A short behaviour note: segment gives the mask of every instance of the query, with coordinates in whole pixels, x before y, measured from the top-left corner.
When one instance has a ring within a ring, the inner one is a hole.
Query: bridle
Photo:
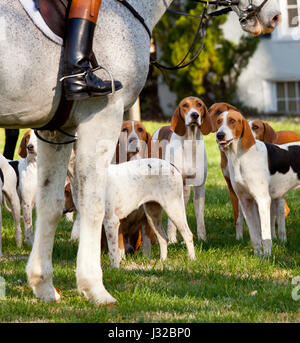
[[[253,4],[253,0],[249,0],[249,3],[247,7],[243,10],[239,8],[239,6],[240,0],[217,0],[213,1],[197,0],[193,0],[193,1],[210,5],[221,6],[234,6],[237,8],[237,12],[239,17],[239,20],[242,26],[245,26],[248,20],[254,17],[257,17],[259,13],[266,4],[268,0],[263,0],[261,4],[257,6]]]
[[[245,10],[241,10],[237,5],[236,7],[238,11],[239,20],[241,25],[244,26],[246,25],[248,20],[254,17],[257,17],[260,12],[264,6],[265,6],[268,1],[269,0],[263,0],[263,2],[259,5],[258,6],[253,4],[253,0],[249,0],[249,3]]]

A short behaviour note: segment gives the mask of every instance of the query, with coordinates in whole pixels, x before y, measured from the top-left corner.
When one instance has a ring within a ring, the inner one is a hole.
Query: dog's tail
[[[6,198],[4,193],[3,192],[2,202],[4,209],[11,214],[12,214],[12,212],[11,207],[10,209],[7,203],[7,198]],[[23,219],[23,216],[20,216],[20,219]]]

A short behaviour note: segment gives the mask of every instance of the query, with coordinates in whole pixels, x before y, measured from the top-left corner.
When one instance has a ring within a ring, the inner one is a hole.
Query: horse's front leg
[[[96,114],[90,119],[80,124],[78,128],[78,137],[75,168],[75,186],[77,189],[77,203],[80,216],[80,232],[76,274],[78,291],[97,304],[108,304],[116,301],[106,290],[103,284],[102,277],[102,272],[100,262],[102,223],[105,211],[105,191],[107,175],[107,169],[113,157],[121,128],[123,112],[123,106],[121,101],[109,104],[101,112]]]
[[[53,271],[52,262],[52,252],[56,228],[59,220],[62,214],[64,203],[64,187],[68,164],[72,146],[71,144],[65,145],[52,145],[38,140],[38,155],[37,160],[38,172],[38,183],[36,209],[37,215],[35,235],[32,250],[28,262],[26,270],[29,284],[33,289],[34,294],[39,298],[47,302],[54,301],[58,301],[60,297],[53,286],[52,275]],[[59,134],[53,139],[61,140],[66,138]],[[54,140],[45,133],[43,137]]]

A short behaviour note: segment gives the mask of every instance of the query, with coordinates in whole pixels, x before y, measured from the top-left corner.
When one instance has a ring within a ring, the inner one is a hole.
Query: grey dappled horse
[[[80,215],[80,240],[78,249],[76,274],[78,291],[91,300],[99,304],[114,303],[115,299],[104,289],[100,261],[100,242],[102,222],[104,211],[104,195],[106,180],[106,169],[112,158],[121,127],[124,110],[129,109],[135,101],[143,87],[148,73],[150,41],[146,31],[127,9],[115,0],[103,0],[101,13],[95,33],[94,50],[100,64],[109,69],[114,77],[122,82],[124,88],[112,96],[85,100],[77,103],[64,129],[70,133],[77,131],[76,183]],[[63,49],[45,37],[33,24],[17,0],[0,0],[0,95],[0,127],[11,128],[38,128],[50,121],[58,105],[61,89],[60,81]],[[55,231],[62,212],[64,200],[64,184],[72,145],[52,145],[39,141],[38,146],[38,175],[37,218],[34,242],[27,266],[28,281],[36,296],[46,301],[58,301],[60,297],[53,286],[52,275],[52,253]],[[129,0],[130,4],[141,14],[151,31],[173,0]],[[261,33],[275,28],[273,17],[279,14],[276,0],[269,0],[257,17],[250,19],[243,27],[247,32]],[[42,133],[44,138],[61,142],[69,139],[58,132],[51,133],[47,131]],[[240,0],[240,8],[244,9],[249,4],[249,0]],[[260,4],[263,0],[252,0],[256,4]],[[262,30],[255,30],[258,25]],[[108,78],[103,73],[102,78]]]

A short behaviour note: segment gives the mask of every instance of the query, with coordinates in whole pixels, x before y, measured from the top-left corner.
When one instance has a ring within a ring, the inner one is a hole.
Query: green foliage
[[[243,36],[238,44],[232,42],[225,39],[221,25],[225,23],[227,17],[223,15],[209,20],[207,26],[207,30],[204,49],[198,59],[190,66],[175,72],[169,73],[169,81],[170,89],[177,94],[178,99],[194,94],[201,96],[208,105],[217,101],[224,101],[231,102],[235,99],[237,87],[237,81],[242,71],[247,65],[251,56],[253,55],[259,42],[258,38]],[[169,65],[174,65],[183,59],[189,48],[199,24],[199,19],[181,16],[179,19],[172,14],[169,13],[164,16],[155,29],[155,38],[162,54],[161,60]],[[185,7],[187,12],[194,15],[199,15],[202,11],[203,5],[197,4],[192,8]],[[201,44],[200,37],[194,50],[194,55]]]

